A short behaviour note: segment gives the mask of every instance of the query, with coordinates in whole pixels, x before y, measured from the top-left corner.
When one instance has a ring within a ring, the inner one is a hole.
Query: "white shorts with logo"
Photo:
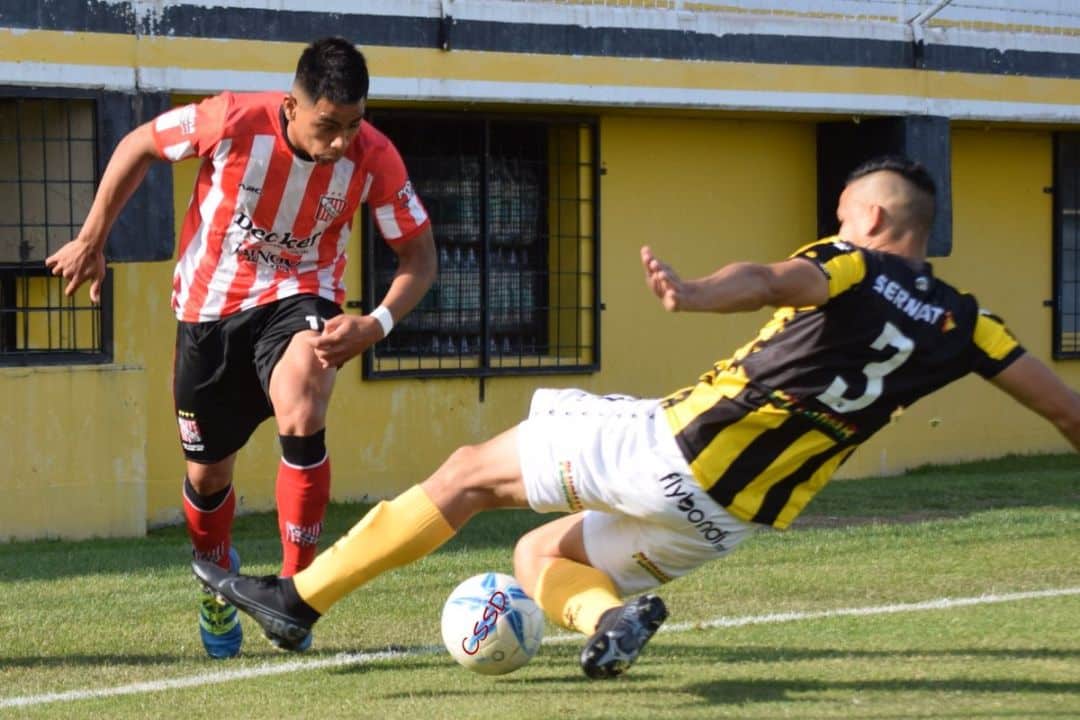
[[[674,579],[712,559],[722,557],[755,531],[756,526],[733,517],[699,486],[680,451],[658,400],[643,400],[625,396],[598,396],[579,390],[540,389],[534,394],[528,419],[519,425],[518,440],[521,466],[529,504],[536,512],[584,511],[584,547],[591,564],[609,575],[622,595],[638,593]]]

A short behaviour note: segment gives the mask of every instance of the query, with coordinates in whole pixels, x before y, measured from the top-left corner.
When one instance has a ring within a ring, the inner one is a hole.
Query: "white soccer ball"
[[[489,572],[469,578],[456,587],[444,605],[441,622],[442,634],[445,646],[454,659],[469,670],[486,675],[506,674],[523,666],[535,655],[541,643],[545,624],[543,611],[525,593],[513,577],[502,573]]]

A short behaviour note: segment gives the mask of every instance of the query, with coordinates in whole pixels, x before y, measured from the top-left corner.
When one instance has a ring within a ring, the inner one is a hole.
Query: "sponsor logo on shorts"
[[[317,544],[322,530],[322,522],[315,523],[310,525],[298,525],[290,522],[286,522],[286,537],[287,541],[293,544],[303,546],[312,546]]]
[[[664,572],[649,558],[642,552],[636,552],[631,556],[639,566],[652,576],[659,582],[663,584],[671,581],[673,577]]]
[[[186,450],[194,452],[203,451],[205,448],[198,423],[193,413],[186,411],[180,410],[177,417],[182,447]]]
[[[706,512],[698,507],[696,502],[694,489],[686,483],[681,475],[677,473],[672,473],[661,477],[658,481],[663,487],[666,497],[674,501],[677,509],[707,542],[712,545],[720,552],[726,552],[727,548],[723,544],[723,540],[729,535],[714,520],[707,517]]]
[[[558,468],[559,478],[567,504],[572,511],[579,511],[584,509],[576,488],[572,463],[567,460],[558,462]]]

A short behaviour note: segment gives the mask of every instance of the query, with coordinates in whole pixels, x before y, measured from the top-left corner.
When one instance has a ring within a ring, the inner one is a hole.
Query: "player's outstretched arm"
[[[142,181],[153,162],[160,159],[154,141],[151,126],[147,123],[128,133],[116,147],[104,172],[90,210],[77,236],[46,259],[46,265],[54,275],[63,277],[67,282],[64,292],[70,297],[84,282],[90,281],[90,299],[96,303],[100,301],[100,286],[105,274],[104,248],[108,233],[125,204]]]
[[[1080,452],[1080,396],[1063,382],[1059,376],[1037,358],[1027,352],[990,380],[1022,404],[1052,422],[1075,448]]]
[[[766,306],[814,306],[824,304],[828,299],[828,280],[822,272],[810,262],[800,259],[793,259],[771,264],[740,262],[732,263],[707,276],[693,280],[684,280],[668,265],[655,256],[647,245],[641,248],[641,260],[645,272],[647,285],[668,311],[729,312],[753,311]]]

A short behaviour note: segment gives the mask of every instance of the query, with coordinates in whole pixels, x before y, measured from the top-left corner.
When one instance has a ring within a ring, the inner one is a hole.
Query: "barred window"
[[[1055,358],[1080,358],[1080,133],[1059,133],[1055,138],[1054,189],[1054,249],[1053,354]]]
[[[0,98],[0,365],[106,362],[111,359],[111,340],[105,315],[111,295],[107,281],[103,284],[102,305],[91,305],[86,288],[70,299],[63,295],[64,281],[48,274],[43,260],[76,235],[93,199],[97,168],[97,124],[95,102],[90,99],[25,96]]]
[[[377,344],[365,358],[365,377],[428,376],[481,376],[595,371],[598,367],[597,197],[598,185],[596,125],[591,119],[486,117],[379,111],[370,118],[398,146],[417,192],[431,216],[439,261],[439,277],[415,310],[402,320],[387,339]],[[371,309],[386,293],[396,268],[396,255],[377,237],[369,217],[364,235],[364,307]]]

